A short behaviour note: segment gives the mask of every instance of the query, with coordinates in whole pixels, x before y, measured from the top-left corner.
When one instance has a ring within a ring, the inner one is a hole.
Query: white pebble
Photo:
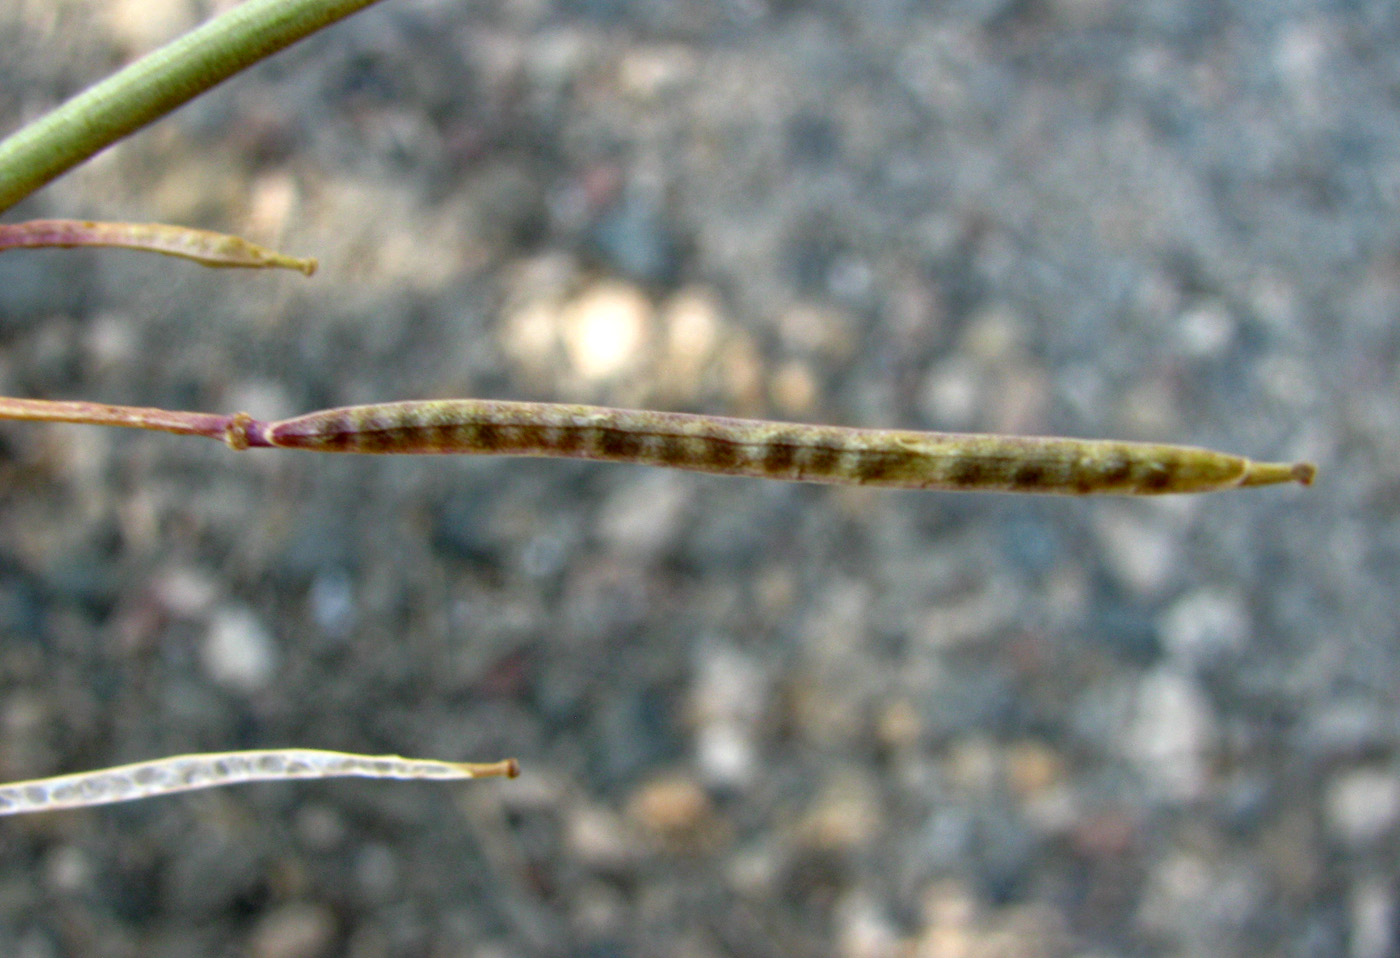
[[[282,906],[263,917],[253,929],[248,949],[255,958],[315,958],[329,953],[336,931],[336,921],[334,916],[325,906],[293,903]]]
[[[1095,528],[1107,567],[1115,579],[1135,596],[1146,598],[1158,596],[1169,587],[1183,565],[1177,540],[1162,527],[1160,518],[1149,513],[1145,515],[1134,508],[1108,506],[1098,513]]]
[[[1333,780],[1328,789],[1326,799],[1327,822],[1332,832],[1348,844],[1359,847],[1369,844],[1379,839],[1392,829],[1400,815],[1400,780],[1393,774],[1376,770],[1358,770],[1348,772]]]
[[[588,380],[606,379],[631,367],[637,360],[653,321],[653,308],[642,291],[629,285],[611,282],[598,284],[567,305],[560,317],[565,348],[576,370]]]
[[[277,650],[271,633],[251,610],[242,606],[224,606],[213,613],[203,647],[203,664],[208,675],[218,684],[237,691],[253,692],[263,688],[274,675],[278,662]]]
[[[1146,675],[1139,684],[1136,715],[1126,743],[1129,757],[1137,762],[1148,784],[1165,800],[1186,801],[1199,797],[1205,785],[1208,759],[1215,737],[1215,725],[1209,702],[1203,692],[1187,677],[1164,667]]]
[[[1250,617],[1243,598],[1237,591],[1203,588],[1191,592],[1174,602],[1159,619],[1160,633],[1166,649],[1185,666],[1198,666],[1242,650],[1247,642],[1250,630]]]

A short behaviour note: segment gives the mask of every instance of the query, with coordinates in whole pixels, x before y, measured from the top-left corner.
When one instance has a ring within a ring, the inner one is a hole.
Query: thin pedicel
[[[467,399],[415,401],[334,408],[269,423],[240,412],[231,416],[76,402],[0,398],[0,418],[131,427],[218,439],[234,449],[289,448],[323,452],[375,454],[463,454],[577,458],[650,465],[737,476],[904,489],[1038,493],[1145,495],[1204,492],[1285,483],[1311,484],[1317,470],[1311,462],[1265,463],[1196,447],[1123,441],[922,432],[811,425],[578,405]]]

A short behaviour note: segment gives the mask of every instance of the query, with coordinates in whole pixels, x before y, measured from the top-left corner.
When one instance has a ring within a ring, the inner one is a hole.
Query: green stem
[[[0,142],[0,212],[102,149],[168,113],[236,73],[328,25],[373,4],[378,0],[249,0],[130,65]]]

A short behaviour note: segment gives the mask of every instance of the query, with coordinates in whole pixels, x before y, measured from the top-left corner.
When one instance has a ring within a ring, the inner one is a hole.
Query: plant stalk
[[[167,114],[236,73],[319,30],[374,3],[379,0],[249,0],[131,64],[64,103],[51,112],[0,141],[0,212],[106,147]]]

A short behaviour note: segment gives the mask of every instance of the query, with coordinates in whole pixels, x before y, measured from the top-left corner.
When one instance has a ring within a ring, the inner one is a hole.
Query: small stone
[[[628,817],[654,836],[670,842],[690,843],[712,822],[714,810],[708,796],[695,780],[678,775],[658,778],[644,785],[634,793],[627,807]]]
[[[180,0],[114,0],[101,6],[105,23],[113,39],[128,51],[145,51],[180,36],[195,25],[190,5]]]
[[[82,848],[72,844],[66,844],[58,847],[44,859],[44,878],[46,887],[69,896],[84,889],[89,885],[93,876],[93,868],[89,856]]]
[[[295,819],[295,828],[298,841],[309,848],[318,851],[330,851],[340,846],[346,839],[350,830],[338,809],[329,806],[308,804],[298,808]]]
[[[772,377],[770,388],[775,407],[785,416],[809,416],[818,400],[820,389],[808,363],[794,360],[783,364]]]
[[[577,372],[589,380],[606,379],[625,371],[635,365],[653,324],[653,308],[646,296],[636,286],[614,282],[598,283],[566,305],[560,318],[563,341],[569,358]]]
[[[312,616],[325,634],[333,638],[344,638],[353,627],[356,619],[356,599],[351,579],[342,571],[334,570],[317,575],[311,585],[309,600]]]
[[[591,232],[592,244],[612,271],[642,283],[661,285],[673,282],[679,268],[680,243],[669,227],[665,207],[642,191],[630,191],[628,195],[610,207],[595,223]]]
[[[1113,577],[1133,595],[1143,598],[1153,598],[1165,591],[1183,566],[1178,541],[1155,520],[1159,517],[1129,508],[1109,507],[1098,513],[1095,529],[1108,568]]]
[[[921,390],[921,408],[930,421],[939,429],[969,429],[977,422],[987,403],[984,386],[986,373],[966,357],[953,357],[940,362],[928,372]]]
[[[752,737],[746,728],[734,722],[711,722],[701,727],[696,736],[696,763],[706,784],[720,787],[741,787],[752,781],[757,769],[757,764]]]
[[[532,299],[509,310],[502,324],[499,335],[499,345],[507,357],[516,364],[531,372],[542,371],[554,363],[559,340],[559,306],[548,299]]]
[[[1384,958],[1394,954],[1395,937],[1394,933],[1396,912],[1394,897],[1388,882],[1378,879],[1361,881],[1352,890],[1350,898],[1351,932],[1351,958]]]
[[[188,619],[204,616],[219,598],[219,584],[213,577],[192,567],[182,567],[168,570],[158,575],[152,582],[152,592],[163,611],[172,616]]]
[[[851,774],[843,774],[828,784],[799,822],[798,833],[804,845],[817,851],[842,851],[864,846],[874,839],[883,822],[878,799],[872,786],[864,778]]]
[[[258,419],[273,421],[294,416],[300,412],[294,400],[282,385],[266,379],[254,378],[239,381],[227,391],[222,401],[227,408],[246,412]]]
[[[1205,665],[1224,656],[1242,651],[1248,640],[1250,629],[1250,617],[1243,596],[1235,591],[1204,588],[1189,593],[1176,601],[1168,608],[1159,621],[1159,629],[1162,641],[1167,650],[1185,666]]]
[[[123,367],[141,352],[131,318],[123,314],[108,312],[95,317],[86,328],[83,345],[87,364],[93,372],[102,372]]]
[[[1024,799],[1032,799],[1058,783],[1064,775],[1064,763],[1059,754],[1047,746],[1036,742],[1022,742],[1007,748],[1005,756],[1007,781],[1014,791]]]
[[[1362,847],[1378,840],[1392,830],[1400,816],[1400,779],[1393,774],[1378,770],[1355,770],[1343,774],[1332,781],[1328,788],[1325,803],[1328,825],[1332,832],[1346,843],[1356,847]]]
[[[214,611],[202,648],[205,671],[218,684],[239,692],[254,692],[264,688],[276,672],[279,657],[273,636],[259,618],[248,608],[241,606],[226,606]]]
[[[718,641],[702,645],[697,656],[696,675],[691,696],[690,710],[695,721],[701,724],[713,721],[729,721],[752,722],[764,711],[769,693],[767,679],[758,659],[740,650]]]
[[[838,904],[835,919],[838,930],[839,954],[846,958],[894,958],[901,953],[897,933],[890,918],[878,902],[861,893],[853,893],[845,898]]]
[[[688,288],[679,292],[666,303],[663,309],[663,321],[666,331],[666,345],[669,359],[678,366],[696,373],[710,358],[719,341],[725,322],[715,293],[707,288]]]
[[[783,345],[792,352],[807,357],[817,357],[835,360],[847,359],[855,348],[854,320],[844,312],[835,309],[810,305],[803,303],[790,308],[779,317],[778,326]]]
[[[654,559],[678,539],[680,527],[693,500],[693,486],[685,477],[669,472],[658,472],[643,477],[637,482],[618,487],[603,506],[597,521],[597,530],[601,539],[615,551],[639,560]]]
[[[1222,302],[1210,301],[1196,306],[1181,316],[1175,325],[1183,352],[1194,358],[1207,359],[1220,356],[1228,349],[1234,340],[1236,332],[1236,322]]]
[[[315,958],[329,953],[336,930],[334,915],[326,907],[305,903],[295,903],[283,906],[262,918],[254,929],[250,941],[249,951],[253,958]]]
[[[601,870],[615,870],[627,865],[638,857],[635,829],[610,810],[593,805],[581,804],[570,809],[564,834],[565,844],[572,858],[589,867]]]
[[[1148,784],[1166,800],[1187,801],[1198,797],[1205,786],[1208,756],[1216,736],[1215,723],[1207,697],[1190,678],[1162,667],[1146,675],[1139,685],[1136,701],[1137,713],[1126,741],[1128,757],[1137,762]]]
[[[1323,701],[1309,710],[1300,723],[1295,738],[1298,747],[1317,759],[1330,760],[1355,757],[1391,746],[1392,739],[1390,713],[1384,705],[1359,697],[1339,697]]]
[[[919,712],[908,698],[897,698],[883,707],[878,717],[875,730],[879,742],[887,748],[896,749],[910,748],[916,745],[924,731],[922,719]]]
[[[766,706],[769,696],[767,679],[758,661],[751,656],[725,644],[709,643],[702,646],[697,657],[696,673],[689,700],[689,715],[696,728],[695,744],[697,765],[706,784],[721,787],[742,787],[751,781],[758,767],[753,728]]]

